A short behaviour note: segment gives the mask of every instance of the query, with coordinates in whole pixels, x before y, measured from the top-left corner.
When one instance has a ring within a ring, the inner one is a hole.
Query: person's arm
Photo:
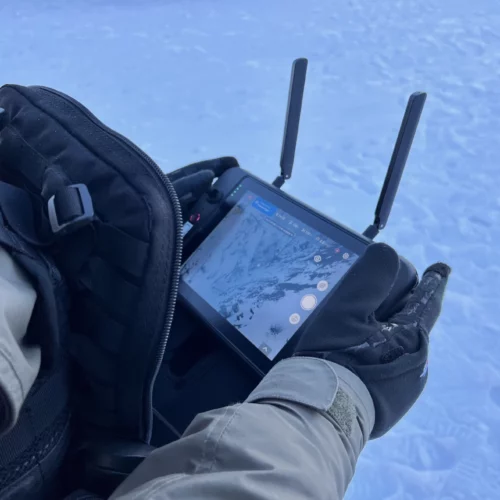
[[[26,275],[17,265],[6,251],[0,246],[0,436],[7,432],[15,425],[22,405],[40,369],[41,354],[39,348],[24,346],[23,342],[36,300],[36,293]]]
[[[112,495],[112,500],[147,499],[199,499],[210,500],[237,499],[241,500],[302,499],[342,499],[354,473],[356,461],[370,435],[374,420],[374,407],[369,393],[359,378],[344,367],[319,359],[297,357],[280,362],[264,379],[244,403],[198,415],[180,439],[153,452]]]
[[[439,316],[450,270],[446,264],[436,263],[429,267],[401,310],[383,321],[376,320],[375,313],[388,295],[399,273],[399,257],[390,246],[378,243],[371,245],[340,281],[336,289],[300,338],[293,357],[280,363],[267,375],[245,403],[197,416],[181,439],[156,451],[141,464],[112,496],[112,500],[128,500],[141,498],[181,500],[190,499],[222,500],[235,498],[243,500],[300,499],[342,499],[354,472],[356,461],[367,440],[382,436],[402,418],[420,396],[427,379],[427,361],[430,333]]]

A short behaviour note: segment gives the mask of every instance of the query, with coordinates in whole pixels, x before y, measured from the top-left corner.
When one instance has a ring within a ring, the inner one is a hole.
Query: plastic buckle
[[[65,187],[65,189],[71,189],[75,190],[79,197],[79,200],[82,211],[81,215],[71,217],[69,220],[60,222],[58,214],[56,209],[55,200],[57,193],[52,196],[48,201],[48,215],[51,228],[54,234],[66,234],[74,231],[93,222],[95,219],[95,214],[92,199],[86,184],[74,184]]]

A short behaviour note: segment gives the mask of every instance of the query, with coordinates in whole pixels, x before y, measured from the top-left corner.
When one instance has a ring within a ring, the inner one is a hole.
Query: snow
[[[277,172],[290,66],[295,57],[308,57],[310,61],[294,176],[285,189],[314,207],[361,231],[370,221],[408,95],[418,89],[430,93],[388,228],[381,237],[422,270],[440,258],[454,266],[443,314],[433,333],[429,384],[421,399],[399,425],[383,438],[367,445],[346,498],[471,500],[500,498],[500,329],[496,315],[500,301],[500,252],[500,197],[497,142],[500,135],[500,4],[495,0],[351,0],[337,3],[326,0],[251,0],[169,0],[75,0],[71,2],[39,0],[2,0],[0,7],[0,82],[41,84],[57,88],[82,101],[106,123],[124,133],[155,158],[166,171],[198,159],[234,154],[244,166],[270,182]]]

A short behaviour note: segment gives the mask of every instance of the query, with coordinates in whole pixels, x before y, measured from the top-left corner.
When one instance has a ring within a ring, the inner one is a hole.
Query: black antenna
[[[405,166],[412,144],[427,95],[425,92],[415,92],[410,96],[405,112],[391,159],[380,195],[375,212],[375,216],[374,223],[365,230],[363,235],[372,239],[386,226]]]
[[[274,180],[273,186],[279,188],[290,178],[292,173],[298,134],[302,103],[305,84],[308,61],[306,58],[300,58],[293,61],[286,116],[280,163],[281,171],[281,175]]]

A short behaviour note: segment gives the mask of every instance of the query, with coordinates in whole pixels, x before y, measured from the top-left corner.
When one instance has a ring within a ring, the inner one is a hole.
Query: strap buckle
[[[54,194],[48,201],[48,216],[52,232],[55,234],[67,234],[91,223],[95,220],[95,214],[92,199],[86,184],[74,184],[65,187]]]

